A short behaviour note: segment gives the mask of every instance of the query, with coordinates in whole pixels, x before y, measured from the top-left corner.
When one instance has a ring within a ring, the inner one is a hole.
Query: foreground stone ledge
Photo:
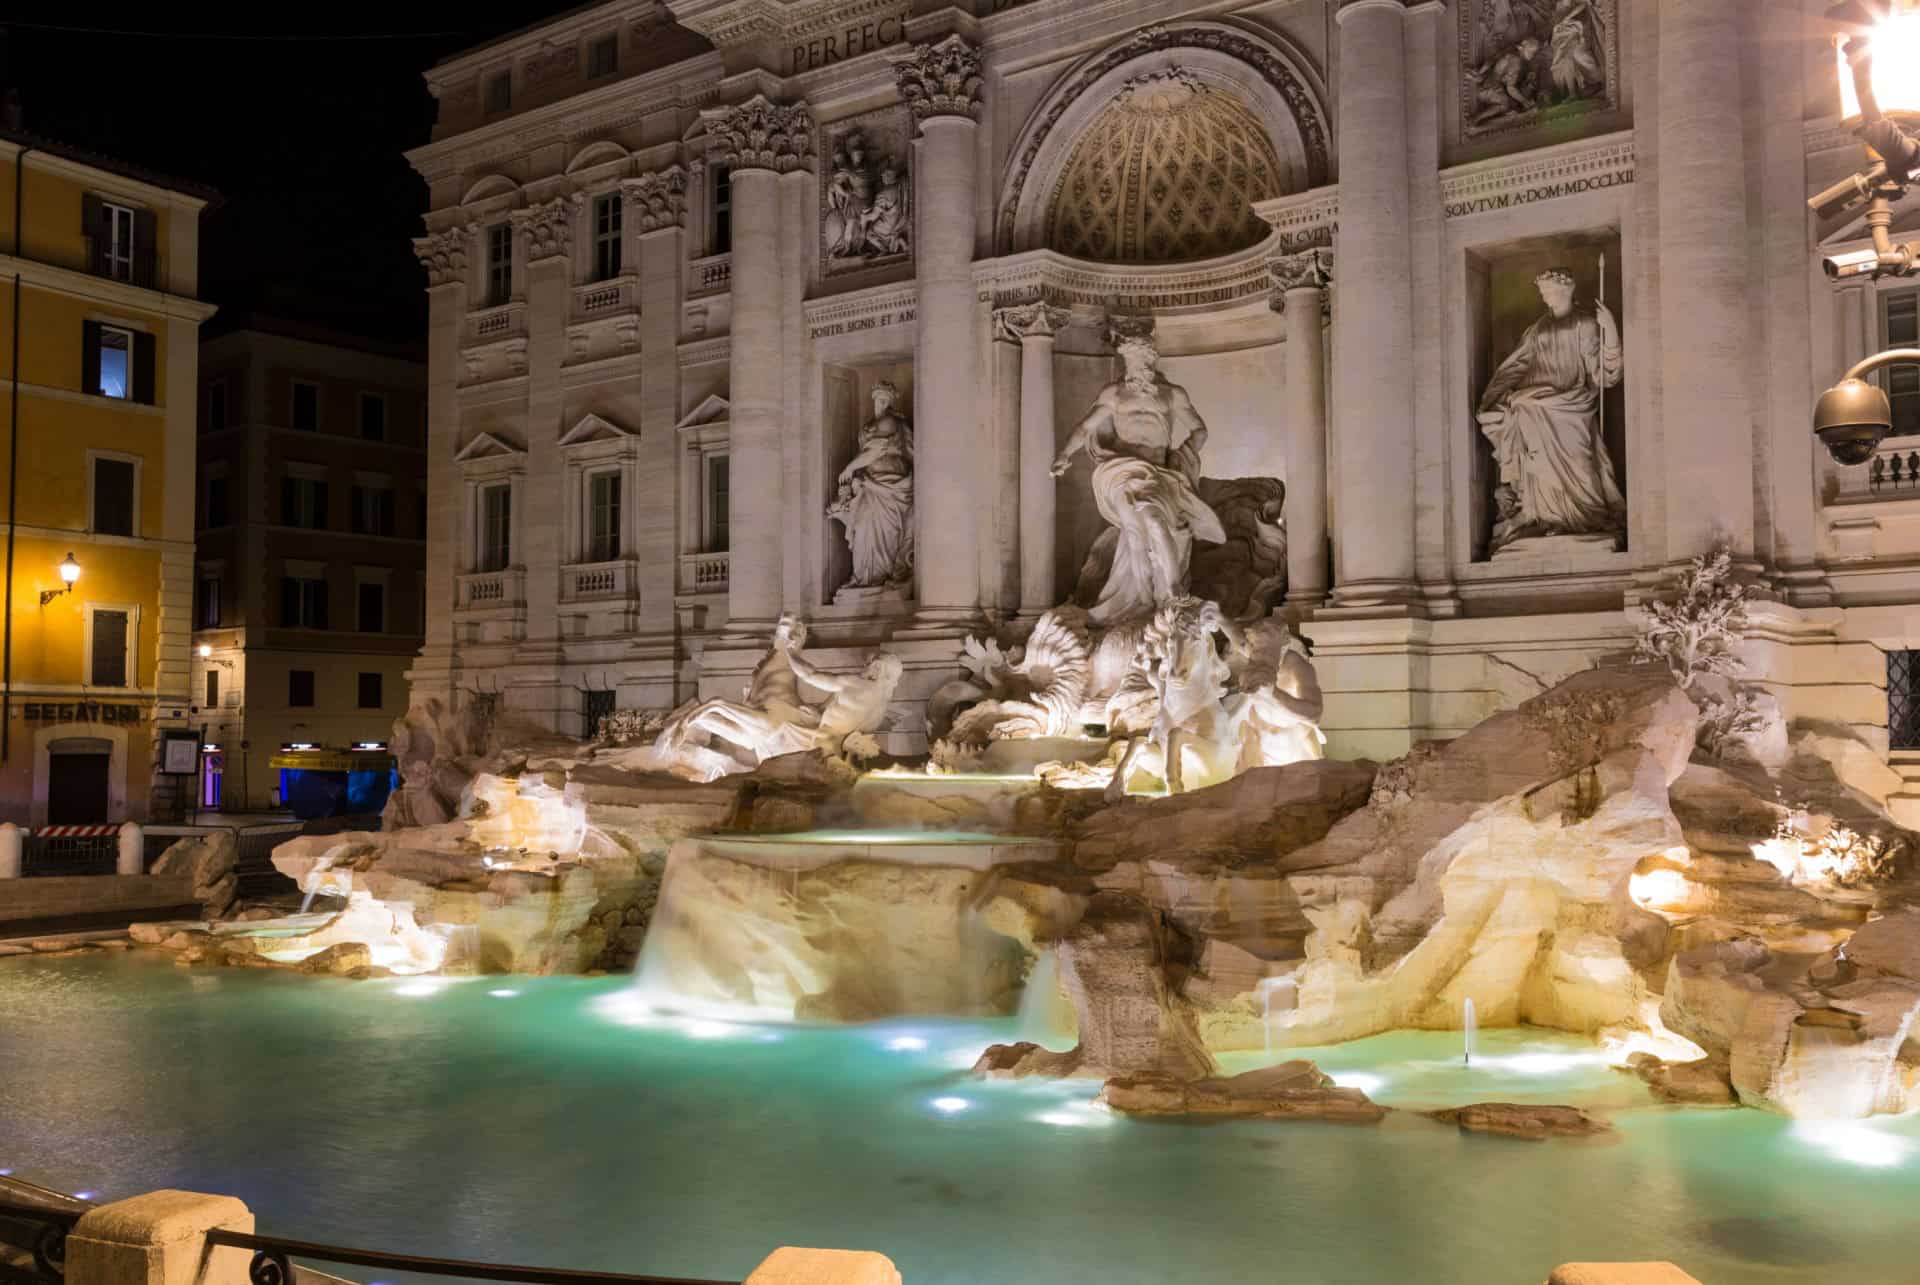
[[[1345,1123],[1374,1123],[1388,1113],[1358,1089],[1338,1086],[1309,1061],[1295,1060],[1229,1077],[1183,1080],[1167,1073],[1151,1072],[1118,1075],[1108,1079],[1096,1100],[1116,1111],[1137,1115],[1202,1115],[1278,1119],[1307,1119]]]
[[[66,1279],[69,1285],[248,1285],[249,1251],[231,1248],[209,1249],[204,1235],[216,1227],[250,1234],[256,1229],[253,1213],[237,1198],[169,1189],[163,1189],[90,1209],[75,1225],[66,1242]]]
[[[889,1258],[876,1252],[781,1247],[765,1259],[746,1280],[745,1285],[901,1285],[901,1275]]]
[[[1611,1124],[1571,1106],[1486,1102],[1455,1108],[1422,1112],[1430,1119],[1456,1125],[1463,1131],[1484,1133],[1527,1140],[1543,1140],[1550,1137],[1589,1137],[1612,1132]]]
[[[1562,1265],[1553,1272],[1545,1285],[1703,1285],[1697,1279],[1672,1264],[1663,1262],[1637,1263],[1576,1263]]]

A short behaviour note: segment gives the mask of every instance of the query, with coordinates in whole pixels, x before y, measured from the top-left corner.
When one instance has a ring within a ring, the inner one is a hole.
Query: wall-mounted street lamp
[[[1907,276],[1920,273],[1920,242],[1896,245],[1891,238],[1892,206],[1920,175],[1920,141],[1906,131],[1900,120],[1920,119],[1920,15],[1913,0],[1846,0],[1831,7],[1826,17],[1842,29],[1835,41],[1837,75],[1843,123],[1852,127],[1866,146],[1869,166],[1812,198],[1808,204],[1819,218],[1831,219],[1865,206],[1871,247],[1823,259],[1829,278]],[[1821,394],[1814,411],[1814,431],[1832,459],[1843,466],[1866,464],[1892,428],[1891,406],[1885,392],[1864,377],[1892,364],[1920,362],[1920,349],[1898,349],[1878,353],[1856,364],[1839,383]]]
[[[231,659],[225,658],[214,659],[212,654],[213,650],[210,644],[203,643],[198,646],[198,655],[201,660],[221,667],[230,670],[234,669],[234,663]]]
[[[80,576],[81,567],[70,551],[58,566],[58,573],[63,583],[61,589],[41,590],[39,596],[40,605],[44,607],[56,598],[71,591]]]

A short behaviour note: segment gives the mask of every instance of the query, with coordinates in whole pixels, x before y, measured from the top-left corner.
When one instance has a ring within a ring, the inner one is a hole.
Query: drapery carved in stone
[[[919,44],[893,60],[901,96],[918,121],[938,116],[977,117],[980,107],[981,71],[979,49],[956,34],[932,44]]]
[[[827,180],[822,185],[822,244],[828,271],[867,267],[911,253],[913,190],[907,164],[909,126],[895,109],[892,122],[874,121],[846,128],[833,137]]]
[[[662,170],[645,173],[621,183],[621,189],[632,211],[637,231],[642,234],[665,229],[685,227],[687,171],[677,164]]]
[[[1005,340],[1017,341],[1030,337],[1051,337],[1070,324],[1072,314],[1068,309],[1043,303],[1032,303],[996,309],[993,315],[997,338]]]
[[[1282,194],[1281,165],[1260,123],[1242,102],[1175,67],[1130,78],[1075,146],[1056,187],[1047,219],[1046,246],[1061,253],[1101,262],[1178,262],[1218,256],[1259,243],[1270,230],[1254,211],[1252,203]]]
[[[413,247],[416,255],[428,273],[430,287],[461,281],[467,269],[467,259],[473,229],[463,226],[446,229],[413,239]]]
[[[814,153],[813,119],[807,103],[777,104],[758,94],[744,103],[707,113],[711,140],[710,156],[734,169],[767,169],[782,173],[811,167]]]
[[[570,254],[572,242],[574,201],[565,195],[512,212],[511,221],[526,237],[528,261]]]
[[[1461,7],[1460,53],[1463,128],[1469,136],[1563,119],[1570,115],[1617,106],[1617,0],[1472,0]]]

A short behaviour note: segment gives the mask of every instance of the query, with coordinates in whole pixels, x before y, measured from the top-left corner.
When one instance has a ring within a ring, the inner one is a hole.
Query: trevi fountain
[[[1210,18],[1052,4],[991,4],[945,33],[919,8],[809,26],[800,6],[675,1],[617,21],[688,85],[665,135],[642,110],[544,151],[481,122],[474,56],[435,68],[441,132],[411,160],[428,176],[435,388],[429,589],[443,591],[392,747],[402,774],[379,831],[301,835],[272,855],[303,902],[131,928],[133,946],[0,960],[0,1165],[64,1191],[233,1190],[287,1235],[464,1256],[737,1279],[776,1243],[880,1250],[913,1282],[1537,1282],[1564,1261],[1669,1261],[1711,1285],[1912,1279],[1920,1149],[1920,869],[1909,784],[1859,705],[1858,657],[1905,649],[1897,501],[1820,465],[1821,502],[1880,517],[1815,538],[1807,459],[1807,345],[1803,189],[1840,154],[1793,58],[1725,48],[1750,11],[1726,1],[1276,4]],[[571,211],[602,190],[625,202],[649,299],[628,334],[567,283]],[[639,523],[634,564],[576,567],[560,491],[603,464],[681,497]],[[1792,87],[1788,124],[1692,111],[1764,62]],[[229,840],[186,838],[164,860],[231,903]],[[512,230],[502,298],[467,317],[486,219]],[[565,43],[512,46],[531,85],[563,83]],[[579,400],[631,357],[646,396]],[[1781,222],[1743,213],[1743,147]],[[586,690],[613,696],[583,728],[559,717]],[[508,563],[467,557],[482,515]],[[1745,310],[1772,290],[1760,349]]]

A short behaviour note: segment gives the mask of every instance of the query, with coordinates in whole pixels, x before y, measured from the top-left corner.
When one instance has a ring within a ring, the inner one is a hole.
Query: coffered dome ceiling
[[[1252,246],[1271,231],[1254,213],[1251,203],[1282,194],[1277,156],[1252,112],[1229,94],[1210,88],[1189,74],[1171,69],[1131,80],[1077,142],[1054,191],[1046,222],[1046,246],[1076,258],[1115,263],[1170,263],[1208,258]]]

